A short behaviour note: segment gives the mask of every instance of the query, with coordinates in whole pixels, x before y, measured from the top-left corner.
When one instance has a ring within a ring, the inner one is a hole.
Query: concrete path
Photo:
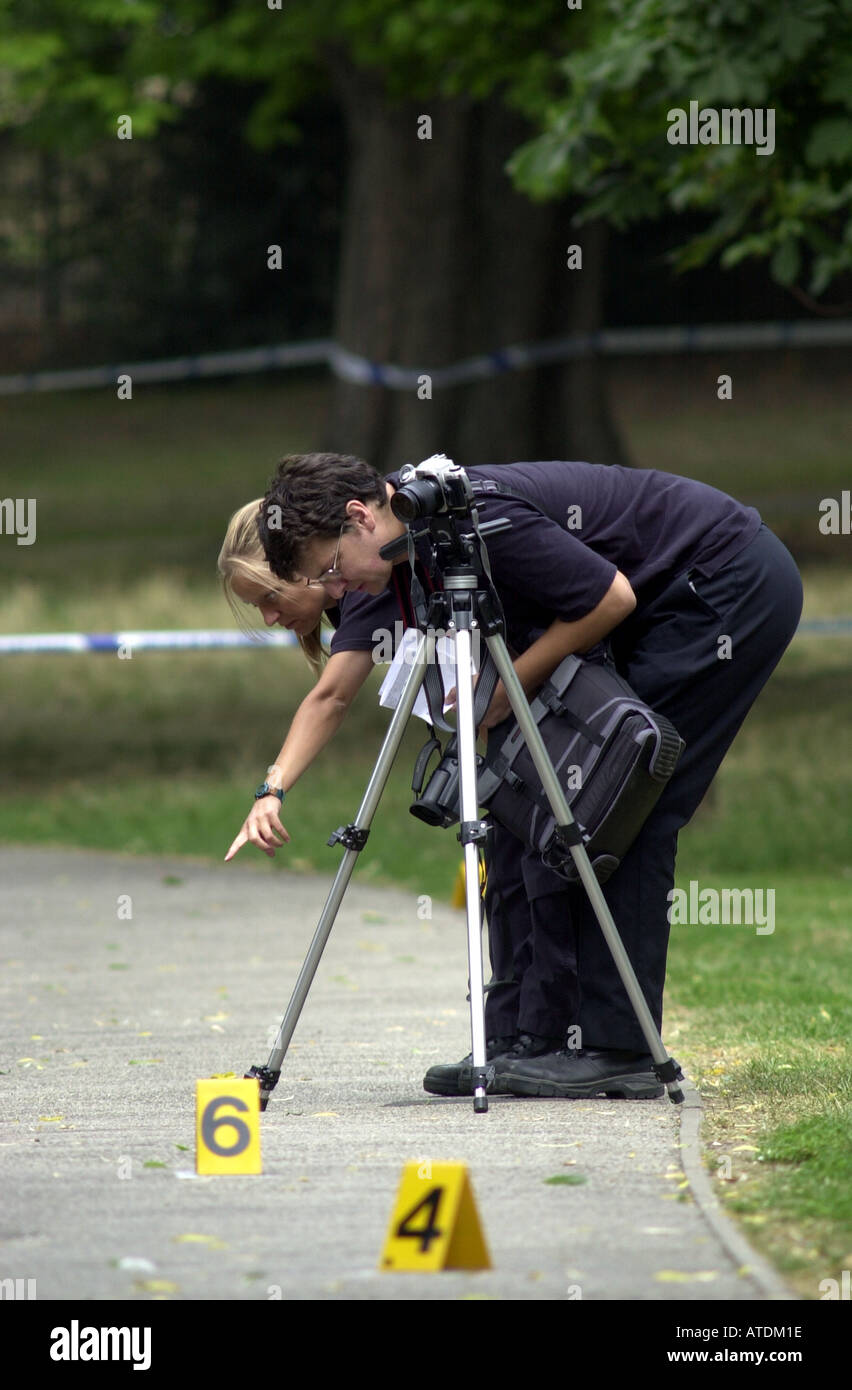
[[[425,1068],[469,1051],[464,914],[414,898],[357,882],[350,887],[262,1125],[263,1174],[197,1178],[194,1169],[195,1080],[265,1062],[329,888],[330,878],[288,876],[261,862],[225,866],[78,852],[0,849],[0,987],[3,1023],[0,1044],[0,1279],[35,1280],[39,1300],[519,1300],[760,1301],[791,1296],[718,1211],[698,1159],[696,1092],[684,1107],[655,1102],[491,1099],[488,1115],[474,1116],[470,1100],[429,1097],[420,1086]],[[403,1274],[379,1271],[379,1260],[404,1162],[461,1159],[467,1166],[494,1268],[489,1271]]]

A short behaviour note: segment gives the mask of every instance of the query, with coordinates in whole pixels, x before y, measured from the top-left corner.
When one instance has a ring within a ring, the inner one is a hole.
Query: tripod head
[[[471,481],[464,469],[443,455],[435,455],[417,465],[407,465],[400,471],[399,485],[390,501],[391,510],[396,517],[405,522],[411,537],[415,540],[428,539],[430,546],[430,565],[444,577],[446,588],[454,587],[453,580],[461,570],[482,580],[481,587],[487,590],[492,611],[501,617],[493,631],[502,631],[502,612],[499,599],[491,581],[483,543],[484,536],[510,528],[511,522],[505,517],[480,524],[476,505],[482,486]],[[380,555],[385,559],[396,559],[408,549],[409,535],[404,535],[380,548]]]
[[[384,559],[394,559],[407,552],[413,540],[428,540],[430,548],[429,569],[439,573],[442,587],[432,592],[427,610],[419,582],[412,576],[412,595],[419,628],[427,633],[467,630],[475,644],[479,635],[503,637],[505,628],[502,606],[491,577],[484,537],[512,526],[506,517],[480,524],[476,505],[479,495],[496,489],[491,485],[471,481],[465,471],[443,455],[436,455],[417,466],[408,465],[400,472],[399,485],[389,503],[395,515],[405,521],[409,532],[384,546],[380,553]],[[422,782],[432,750],[442,751],[437,738],[430,738],[418,757],[411,786],[417,800],[409,810],[428,824],[449,827],[458,821],[460,788],[458,738],[452,736],[424,791]],[[487,660],[474,702],[474,725],[484,713],[496,684],[496,670]],[[435,717],[442,705],[443,689],[432,667],[424,675],[424,686],[434,721],[446,730],[450,727]]]

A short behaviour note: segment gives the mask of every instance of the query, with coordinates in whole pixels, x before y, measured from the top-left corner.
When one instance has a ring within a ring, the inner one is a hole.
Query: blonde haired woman
[[[256,499],[238,510],[230,520],[218,560],[225,596],[240,626],[249,631],[254,630],[245,613],[245,605],[256,607],[267,627],[282,626],[295,633],[306,658],[319,679],[300,705],[276,762],[268,767],[265,779],[256,790],[253,807],[225,857],[227,862],[250,840],[270,857],[290,837],[278,815],[286,793],[338,728],[350,704],[373,667],[371,652],[342,652],[327,659],[321,637],[324,616],[335,629],[341,625],[341,606],[321,581],[284,582],[273,575],[267,564],[257,530],[257,518],[262,499]]]
[[[256,631],[246,614],[246,605],[257,608],[266,627],[282,626],[295,633],[305,657],[317,678],[321,675],[326,656],[322,641],[323,618],[328,607],[335,627],[336,604],[323,587],[282,581],[273,575],[267,564],[257,530],[257,518],[262,499],[258,498],[242,507],[231,516],[220,552],[217,565],[226,599],[240,627],[249,632]]]

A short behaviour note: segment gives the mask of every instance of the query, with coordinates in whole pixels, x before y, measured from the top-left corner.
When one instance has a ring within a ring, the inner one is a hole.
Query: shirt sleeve
[[[340,623],[331,640],[330,655],[345,651],[371,651],[381,642],[384,633],[391,634],[385,641],[393,642],[396,622],[402,619],[393,591],[386,590],[376,596],[358,593],[344,594],[340,603]]]
[[[486,543],[494,582],[500,596],[512,608],[520,610],[528,604],[566,622],[577,621],[595,608],[609,590],[617,573],[616,565],[595,552],[559,524],[533,507],[512,499],[498,499],[494,509],[494,516],[504,516],[511,520],[511,528],[486,537]]]

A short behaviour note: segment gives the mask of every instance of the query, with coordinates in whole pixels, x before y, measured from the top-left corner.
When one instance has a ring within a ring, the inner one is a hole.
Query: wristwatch
[[[285,794],[281,788],[272,786],[265,781],[259,785],[255,791],[254,796],[256,800],[271,794],[276,796],[283,805]]]

